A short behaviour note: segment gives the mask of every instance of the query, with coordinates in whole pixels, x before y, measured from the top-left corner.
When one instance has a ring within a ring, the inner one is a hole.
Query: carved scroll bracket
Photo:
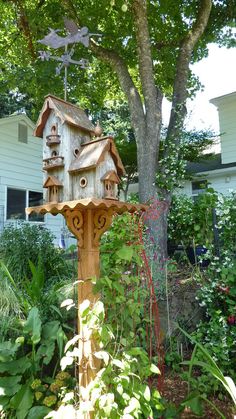
[[[112,222],[112,217],[114,213],[115,212],[111,209],[107,210],[104,209],[98,210],[94,213],[93,223],[94,221],[94,234],[93,243],[94,247],[99,245],[99,241],[102,235],[110,226]]]
[[[78,241],[78,245],[79,247],[83,247],[84,240],[83,238],[84,228],[83,230],[84,221],[83,212],[78,210],[66,210],[65,213],[64,213],[67,225],[70,231],[74,234]]]
[[[95,249],[99,246],[99,242],[102,235],[110,226],[112,222],[112,217],[114,213],[114,210],[110,208],[111,209],[90,209],[81,211],[76,209],[77,210],[71,210],[67,209],[64,214],[68,228],[77,239],[79,248],[91,248]]]

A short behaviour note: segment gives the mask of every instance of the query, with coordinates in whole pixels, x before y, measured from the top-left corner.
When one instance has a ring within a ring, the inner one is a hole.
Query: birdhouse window
[[[58,152],[55,150],[53,150],[51,154],[52,157],[54,157],[58,156]]]
[[[75,149],[74,150],[74,155],[76,158],[79,154],[79,149],[77,148]]]
[[[86,177],[82,177],[80,180],[80,186],[81,188],[85,188],[87,185],[88,181]]]
[[[57,129],[56,125],[53,125],[51,128],[51,135],[57,135]]]
[[[53,186],[49,187],[49,202],[58,202],[58,188],[56,186]]]
[[[114,170],[111,170],[107,172],[102,176],[101,181],[103,182],[104,188],[103,197],[106,199],[112,199],[117,200],[117,185],[119,184],[120,180],[117,174]]]
[[[49,146],[49,147],[53,145],[61,143],[60,142],[60,135],[58,135],[58,126],[54,124],[51,127],[51,134],[46,136],[47,142],[47,146]]]
[[[111,181],[107,180],[105,182],[105,192],[104,197],[107,198],[116,198],[115,183]]]

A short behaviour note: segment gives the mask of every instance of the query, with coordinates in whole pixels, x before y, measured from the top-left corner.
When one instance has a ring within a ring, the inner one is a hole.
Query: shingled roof
[[[221,154],[215,154],[207,159],[206,157],[198,162],[194,163],[188,163],[187,166],[187,172],[190,173],[196,173],[207,172],[215,170],[223,169],[227,168],[234,167],[236,168],[236,162],[224,164],[222,164],[221,159]]]
[[[55,114],[59,117],[62,123],[66,122],[70,125],[78,127],[84,130],[89,132],[94,135],[94,131],[95,127],[91,122],[84,111],[77,106],[63,100],[52,95],[47,95],[42,109],[39,116],[34,133],[35,136],[39,137],[43,137],[43,130],[47,120],[52,110],[54,110]]]
[[[90,143],[86,143],[81,146],[81,150],[79,154],[72,163],[69,169],[69,172],[77,172],[94,168],[103,160],[105,151],[109,151],[110,152],[116,166],[118,175],[120,176],[124,175],[125,171],[117,150],[114,143],[113,139],[110,137],[104,137],[104,138],[92,141]]]
[[[52,187],[50,186],[55,186],[62,187],[63,185],[60,180],[56,177],[51,175],[51,176],[48,177],[45,182],[43,186],[45,188]]]

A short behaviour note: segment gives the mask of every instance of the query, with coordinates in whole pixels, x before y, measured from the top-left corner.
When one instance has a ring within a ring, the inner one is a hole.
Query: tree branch
[[[139,124],[138,122],[142,121],[145,117],[142,103],[140,95],[129,73],[127,66],[125,62],[115,51],[104,48],[99,45],[92,39],[90,41],[90,48],[98,58],[110,65],[116,73],[119,80],[120,85],[127,98],[131,115],[131,120],[132,126],[135,131],[136,136],[136,140],[146,134],[144,133],[137,132]]]
[[[179,53],[177,61],[173,92],[172,109],[167,134],[167,138],[172,138],[178,144],[186,113],[187,87],[191,57],[192,52],[198,41],[206,29],[210,14],[212,5],[212,0],[201,0],[200,6],[196,20],[185,38],[180,45]]]
[[[133,0],[133,4],[132,6],[135,26],[137,43],[137,50],[139,66],[139,71],[146,112],[146,122],[148,135],[149,139],[152,138],[151,143],[153,144],[154,139],[156,138],[155,147],[156,147],[161,125],[161,112],[162,94],[157,88],[155,84],[151,50],[151,45],[148,24],[146,2],[145,0]]]
[[[27,16],[22,2],[17,0],[12,0],[15,5],[19,13],[19,22],[18,26],[22,31],[27,42],[29,51],[33,60],[37,59],[36,58],[36,54],[35,49],[33,43],[31,31],[29,24],[28,18]]]

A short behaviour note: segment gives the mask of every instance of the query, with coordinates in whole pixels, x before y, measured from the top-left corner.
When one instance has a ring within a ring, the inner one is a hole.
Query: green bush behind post
[[[29,262],[30,260],[36,267],[40,263],[45,279],[45,286],[48,286],[50,282],[55,282],[58,278],[67,277],[70,275],[69,265],[64,260],[62,251],[55,248],[53,241],[53,236],[50,231],[43,227],[36,225],[32,225],[23,223],[18,228],[10,226],[5,228],[0,238],[0,258],[6,265],[9,271],[18,285],[20,286],[24,280],[32,278],[32,271]]]
[[[75,278],[75,269],[70,261],[65,260],[65,252],[58,249],[54,246],[52,234],[48,230],[37,225],[22,224],[20,228],[10,226],[5,229],[0,238],[0,284],[1,288],[0,309],[0,330],[1,334],[0,341],[17,336],[20,320],[26,318],[31,308],[37,306],[43,321],[51,319],[56,319],[60,320],[61,315],[57,307],[67,297],[73,297],[74,291],[73,283]],[[69,321],[71,327],[73,325],[73,320],[70,313],[64,316],[64,322]]]

